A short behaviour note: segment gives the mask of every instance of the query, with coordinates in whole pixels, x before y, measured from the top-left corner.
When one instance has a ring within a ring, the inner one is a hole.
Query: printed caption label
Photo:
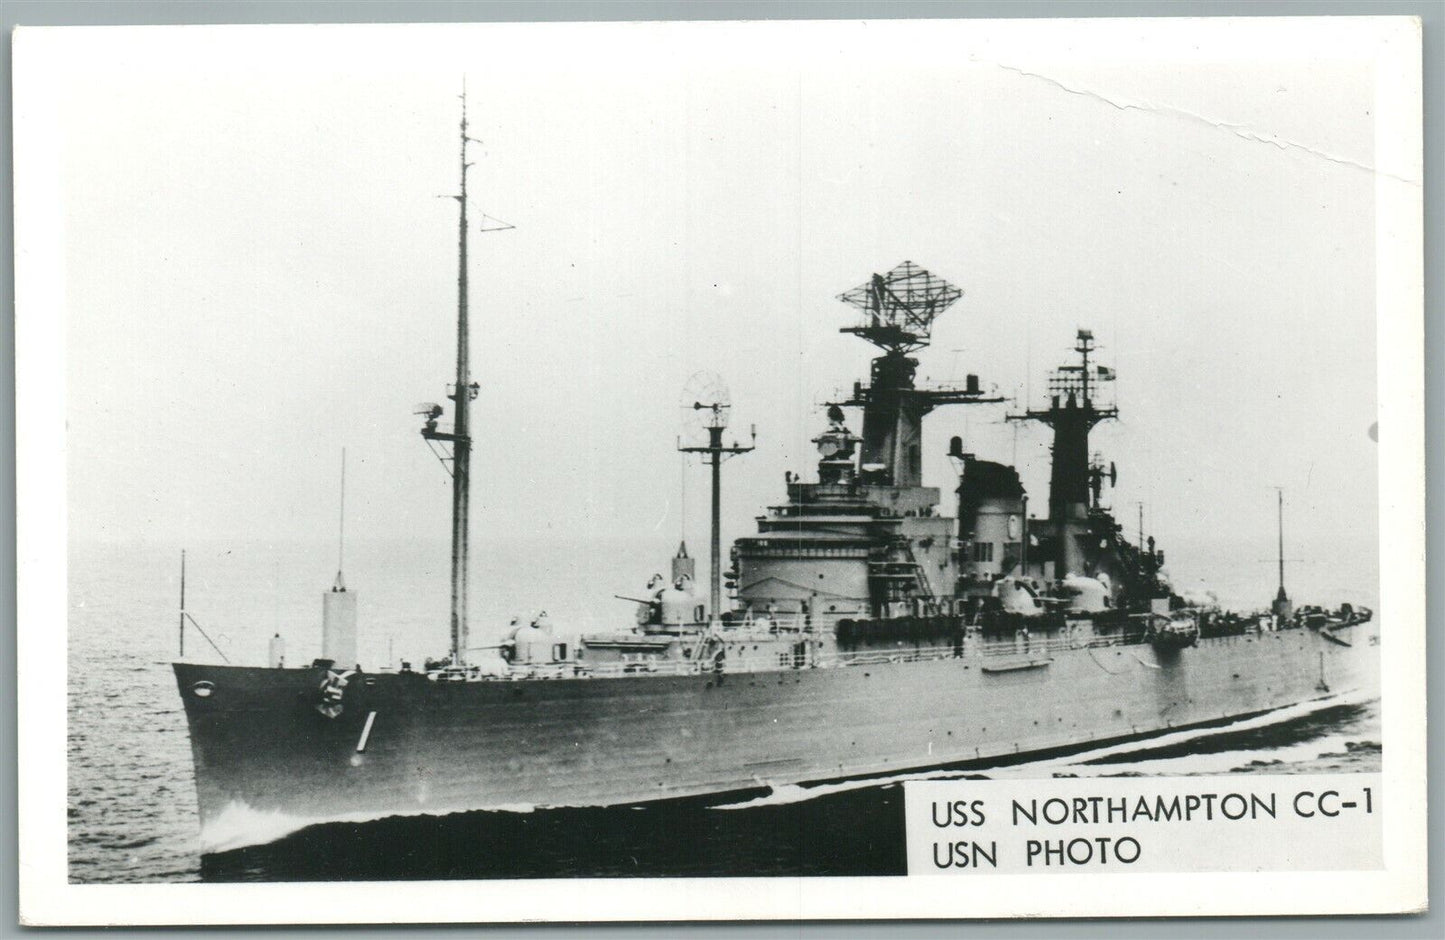
[[[909,874],[965,875],[995,873],[1083,873],[1370,870],[1382,868],[1381,779],[1379,774],[1259,775],[1203,777],[916,781],[904,783]]]

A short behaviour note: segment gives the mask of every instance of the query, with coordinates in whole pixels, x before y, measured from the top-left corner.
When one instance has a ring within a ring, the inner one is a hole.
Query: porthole
[[[207,680],[202,680],[195,683],[192,688],[193,694],[199,698],[207,698],[211,696],[215,689],[214,683]]]

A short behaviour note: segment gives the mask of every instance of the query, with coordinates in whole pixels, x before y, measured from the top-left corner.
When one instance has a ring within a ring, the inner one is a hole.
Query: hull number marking
[[[376,715],[376,711],[370,711],[368,715],[356,747],[356,753],[364,752],[367,745]]]

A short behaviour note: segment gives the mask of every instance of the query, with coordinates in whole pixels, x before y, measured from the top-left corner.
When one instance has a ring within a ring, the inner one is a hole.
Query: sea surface
[[[70,879],[79,883],[640,876],[902,874],[902,778],[762,792],[722,806],[693,802],[606,809],[590,808],[399,817],[366,822],[315,825],[267,842],[202,852],[185,720],[169,665],[179,654],[180,545],[72,544],[69,558],[68,677],[68,826]],[[273,635],[284,638],[288,663],[308,662],[319,654],[321,597],[337,577],[337,546],[301,542],[284,544],[191,543],[186,550],[186,659],[264,664]],[[1291,710],[1260,720],[1055,759],[971,772],[970,777],[1376,772],[1381,764],[1379,702],[1361,699],[1313,710]],[[485,541],[474,547],[475,646],[494,642],[513,616],[530,617],[544,607],[560,630],[629,623],[633,607],[612,594],[637,594],[652,572],[664,569],[672,545],[660,538],[580,546],[537,540]],[[447,648],[447,545],[442,541],[348,544],[344,579],[358,596],[361,660],[368,665],[437,656]],[[1268,588],[1220,568],[1203,574],[1225,604],[1241,607]],[[1377,608],[1368,590],[1327,572],[1320,579],[1344,595],[1317,598],[1330,606],[1345,598]]]

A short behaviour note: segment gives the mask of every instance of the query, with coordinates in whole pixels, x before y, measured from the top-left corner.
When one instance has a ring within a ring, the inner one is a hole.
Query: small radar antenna
[[[699,435],[704,431],[726,428],[729,422],[731,406],[730,393],[723,379],[714,372],[697,372],[691,376],[684,387],[679,404],[682,414],[684,431],[690,436]]]

